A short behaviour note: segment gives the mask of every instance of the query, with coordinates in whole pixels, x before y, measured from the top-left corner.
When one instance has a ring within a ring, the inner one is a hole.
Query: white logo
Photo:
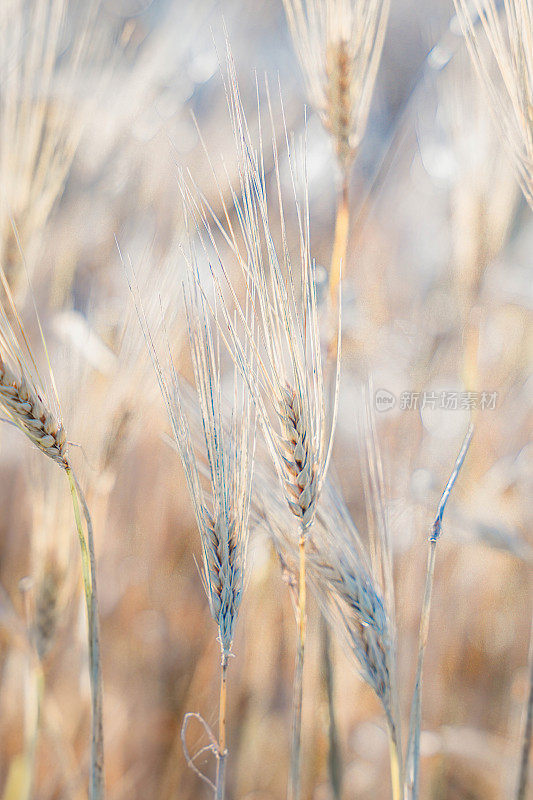
[[[396,402],[396,398],[393,393],[385,389],[378,389],[375,393],[375,406],[376,410],[380,412],[384,412],[389,410],[393,408]]]

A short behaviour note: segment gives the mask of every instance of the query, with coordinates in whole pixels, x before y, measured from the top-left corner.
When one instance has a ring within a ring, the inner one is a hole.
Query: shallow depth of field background
[[[99,41],[69,82],[67,53],[84,7],[71,2],[63,67],[46,101],[72,134],[73,155],[47,212],[21,178],[25,142],[0,131],[1,254],[24,318],[37,342],[31,294],[10,218],[14,221],[49,346],[76,462],[85,479],[96,528],[103,652],[108,800],[202,800],[209,791],[185,765],[179,734],[184,712],[199,711],[216,728],[219,655],[216,634],[195,562],[200,556],[199,538],[178,457],[163,438],[167,420],[134,315],[117,245],[134,266],[146,302],[157,318],[160,293],[181,369],[190,375],[181,303],[183,217],[178,185],[179,169],[189,170],[217,212],[221,203],[192,117],[193,113],[218,175],[236,178],[233,143],[219,67],[226,25],[251,130],[257,128],[256,75],[262,96],[268,75],[283,173],[284,147],[278,79],[288,128],[300,142],[306,130],[313,255],[320,267],[329,263],[335,215],[335,164],[329,141],[312,110],[304,116],[305,92],[280,0],[175,1],[105,0],[90,24]],[[469,419],[466,410],[401,409],[401,393],[463,391],[461,321],[467,297],[478,307],[480,390],[496,394],[494,407],[480,411],[476,435],[449,507],[438,557],[423,701],[422,797],[434,800],[489,800],[507,797],[516,760],[521,708],[526,694],[533,544],[531,537],[531,382],[528,346],[533,224],[468,63],[448,27],[453,5],[447,0],[394,0],[367,132],[354,169],[352,228],[344,279],[342,381],[333,468],[358,527],[365,533],[365,510],[356,450],[355,413],[364,379],[395,396],[394,408],[377,414],[396,555],[400,674],[405,719],[411,696],[428,529]],[[35,799],[84,798],[88,752],[89,700],[84,609],[78,581],[79,556],[68,496],[54,464],[42,464],[22,436],[5,425],[0,428],[0,798],[22,747],[30,665],[27,631],[37,615],[51,642],[44,659],[46,689],[37,754]],[[286,794],[296,624],[291,603],[268,539],[252,535],[249,582],[239,619],[229,680],[228,797],[243,800],[281,800]],[[366,800],[389,797],[387,737],[378,704],[334,640],[335,691],[344,765],[345,797]],[[327,800],[327,741],[319,646],[319,615],[311,597],[304,703],[304,798]],[[0,27],[0,70],[7,81],[13,36]],[[58,597],[54,608],[46,607],[43,573]],[[190,748],[202,746],[201,730],[190,727]],[[39,103],[38,88],[25,85],[29,102]]]

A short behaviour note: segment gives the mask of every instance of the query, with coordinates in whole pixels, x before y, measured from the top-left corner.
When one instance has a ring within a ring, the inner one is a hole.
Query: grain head
[[[19,428],[37,448],[64,469],[68,467],[66,436],[61,419],[57,397],[54,402],[50,400],[39,377],[39,373],[21,321],[19,317],[4,273],[0,270],[0,279],[3,283],[7,310],[3,303],[0,303],[0,405],[11,422]]]
[[[289,506],[304,531],[312,524],[319,495],[328,468],[335,422],[337,391],[332,404],[327,403],[321,347],[313,260],[311,256],[309,213],[305,156],[302,160],[300,175],[285,131],[289,165],[289,184],[292,188],[291,200],[297,221],[298,246],[292,249],[287,239],[284,212],[284,196],[275,134],[271,129],[273,160],[274,193],[267,193],[261,132],[258,150],[254,146],[241,101],[232,57],[228,47],[228,77],[226,89],[239,165],[240,185],[231,189],[234,209],[227,208],[222,188],[220,192],[223,224],[192,188],[185,192],[186,201],[201,239],[218,291],[227,339],[238,367],[254,400],[263,431]],[[239,271],[245,286],[245,301],[240,301],[236,287]],[[223,279],[227,282],[236,311],[232,311],[222,286]],[[219,236],[230,252],[222,254]],[[238,230],[231,221],[232,210],[238,221]],[[271,125],[273,129],[272,105],[268,94]],[[336,388],[338,384],[339,351],[337,352]],[[257,380],[249,380],[257,371]]]
[[[66,451],[66,436],[62,424],[48,408],[46,402],[22,364],[10,366],[5,360],[9,358],[3,342],[1,343],[0,368],[0,404],[10,419],[30,440],[40,450],[64,469],[68,466]]]
[[[308,574],[320,605],[331,625],[345,643],[363,679],[371,686],[382,705],[388,720],[394,721],[393,673],[395,657],[394,653],[393,622],[388,615],[382,589],[377,576],[373,572],[360,537],[340,494],[329,482],[323,495],[311,546],[308,550]]]
[[[168,373],[163,370],[140,298],[135,298],[140,321],[151,354],[159,384],[167,409],[176,446],[181,457],[201,539],[203,558],[201,575],[213,618],[218,626],[223,659],[227,659],[232,645],[235,625],[243,593],[248,537],[248,521],[255,438],[255,417],[250,399],[235,368],[233,405],[230,412],[224,410],[229,403],[223,395],[218,328],[211,319],[208,302],[200,286],[195,246],[191,237],[185,257],[189,268],[188,280],[184,291],[191,357],[196,385],[195,403],[202,421],[193,420],[193,436],[189,425],[190,393],[182,384],[170,355]]]
[[[339,163],[343,172],[348,170],[364,133],[367,121],[372,93],[381,55],[389,7],[388,0],[288,0],[284,0],[285,9],[294,44],[306,82],[310,102],[320,116],[324,126],[332,138]]]
[[[363,543],[338,490],[329,477],[325,483],[315,521],[307,542],[307,572],[310,588],[330,625],[344,643],[361,676],[373,690],[380,701],[388,718],[394,718],[392,671],[394,663],[392,624],[386,610],[383,594],[368,557]],[[253,504],[260,525],[265,527],[279,556],[288,583],[297,581],[297,555],[295,547],[295,532],[288,523],[272,477],[265,468],[257,467],[256,474],[258,489]]]

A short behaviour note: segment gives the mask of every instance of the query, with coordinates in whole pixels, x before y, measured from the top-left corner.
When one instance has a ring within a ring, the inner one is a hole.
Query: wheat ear
[[[186,202],[195,223],[214,277],[225,327],[224,334],[236,364],[251,394],[289,508],[299,521],[300,600],[298,606],[298,637],[294,695],[293,754],[289,782],[289,797],[298,800],[301,726],[301,690],[306,628],[305,595],[305,544],[330,459],[337,404],[339,353],[337,349],[336,393],[333,408],[326,408],[313,263],[311,257],[306,167],[304,162],[302,190],[298,189],[292,154],[289,148],[293,200],[298,220],[299,250],[296,260],[288,245],[283,210],[283,194],[276,140],[272,129],[272,144],[282,245],[278,253],[272,223],[272,205],[267,196],[261,138],[258,152],[254,147],[243,110],[232,56],[228,44],[227,53],[228,78],[226,88],[238,159],[240,185],[231,192],[240,230],[234,231],[223,191],[219,187],[223,224],[195,188],[185,190]],[[230,260],[241,273],[247,290],[246,305],[253,304],[255,325],[253,331],[235,289],[229,267]],[[228,286],[237,311],[228,307],[220,276],[220,271]],[[220,253],[216,233],[221,234],[231,252]],[[271,124],[273,129],[272,105],[268,96]],[[258,380],[250,381],[250,375],[256,372]],[[249,369],[252,357],[257,370]]]
[[[91,800],[101,800],[104,796],[104,765],[102,684],[96,575],[96,569],[92,525],[88,508],[72,468],[67,459],[65,449],[65,442],[61,443],[61,439],[64,435],[62,426],[60,426],[61,436],[56,442],[50,434],[37,438],[35,432],[38,422],[42,424],[41,415],[29,418],[25,393],[15,402],[4,403],[2,394],[2,404],[12,418],[20,411],[20,415],[15,423],[23,430],[34,444],[63,468],[67,477],[71,493],[76,525],[81,551],[82,569],[88,624],[89,662],[92,704],[91,774],[89,796]],[[80,504],[83,510],[87,530],[87,538],[84,531]],[[45,418],[49,420],[51,415],[44,411]],[[41,406],[32,406],[36,409],[41,412]]]
[[[31,441],[42,452],[58,464],[61,468],[66,469],[68,465],[66,454],[66,438],[63,426],[45,406],[40,396],[31,386],[22,369],[18,377],[2,359],[0,354],[0,402],[12,421]]]
[[[330,625],[342,637],[363,678],[375,693],[383,707],[394,744],[393,752],[397,768],[394,776],[394,798],[399,798],[398,789],[401,772],[399,728],[397,721],[394,694],[394,637],[391,632],[391,623],[379,585],[362,543],[340,495],[332,484],[331,479],[326,479],[314,523],[308,535],[306,550],[306,569],[310,587]],[[283,500],[269,472],[258,467],[256,473],[258,488],[256,494],[256,512],[260,521],[265,525],[281,561],[284,574],[289,576],[290,585],[297,605],[298,567],[298,552],[293,533],[285,518]]]
[[[283,0],[294,45],[303,73],[310,102],[320,116],[322,122],[331,139],[339,167],[340,177],[334,238],[329,277],[330,299],[332,307],[336,306],[341,270],[346,263],[350,211],[349,202],[349,181],[353,162],[366,128],[373,89],[381,56],[389,9],[389,0],[370,0],[364,3],[353,0]]]
[[[328,481],[326,485],[312,538],[308,548],[308,567],[310,579],[319,602],[332,627],[339,632],[356,661],[362,677],[371,687],[383,706],[394,747],[393,787],[398,785],[397,769],[401,769],[396,751],[399,746],[399,726],[397,722],[394,693],[394,637],[391,630],[391,623],[377,579],[373,574],[364,547],[350,518],[340,495]],[[398,796],[396,787],[393,796]]]

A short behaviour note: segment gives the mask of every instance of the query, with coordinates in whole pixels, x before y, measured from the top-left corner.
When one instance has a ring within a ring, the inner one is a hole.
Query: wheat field
[[[526,800],[533,797],[532,479],[533,25],[533,0],[194,0],[3,0],[0,9],[0,800]]]

